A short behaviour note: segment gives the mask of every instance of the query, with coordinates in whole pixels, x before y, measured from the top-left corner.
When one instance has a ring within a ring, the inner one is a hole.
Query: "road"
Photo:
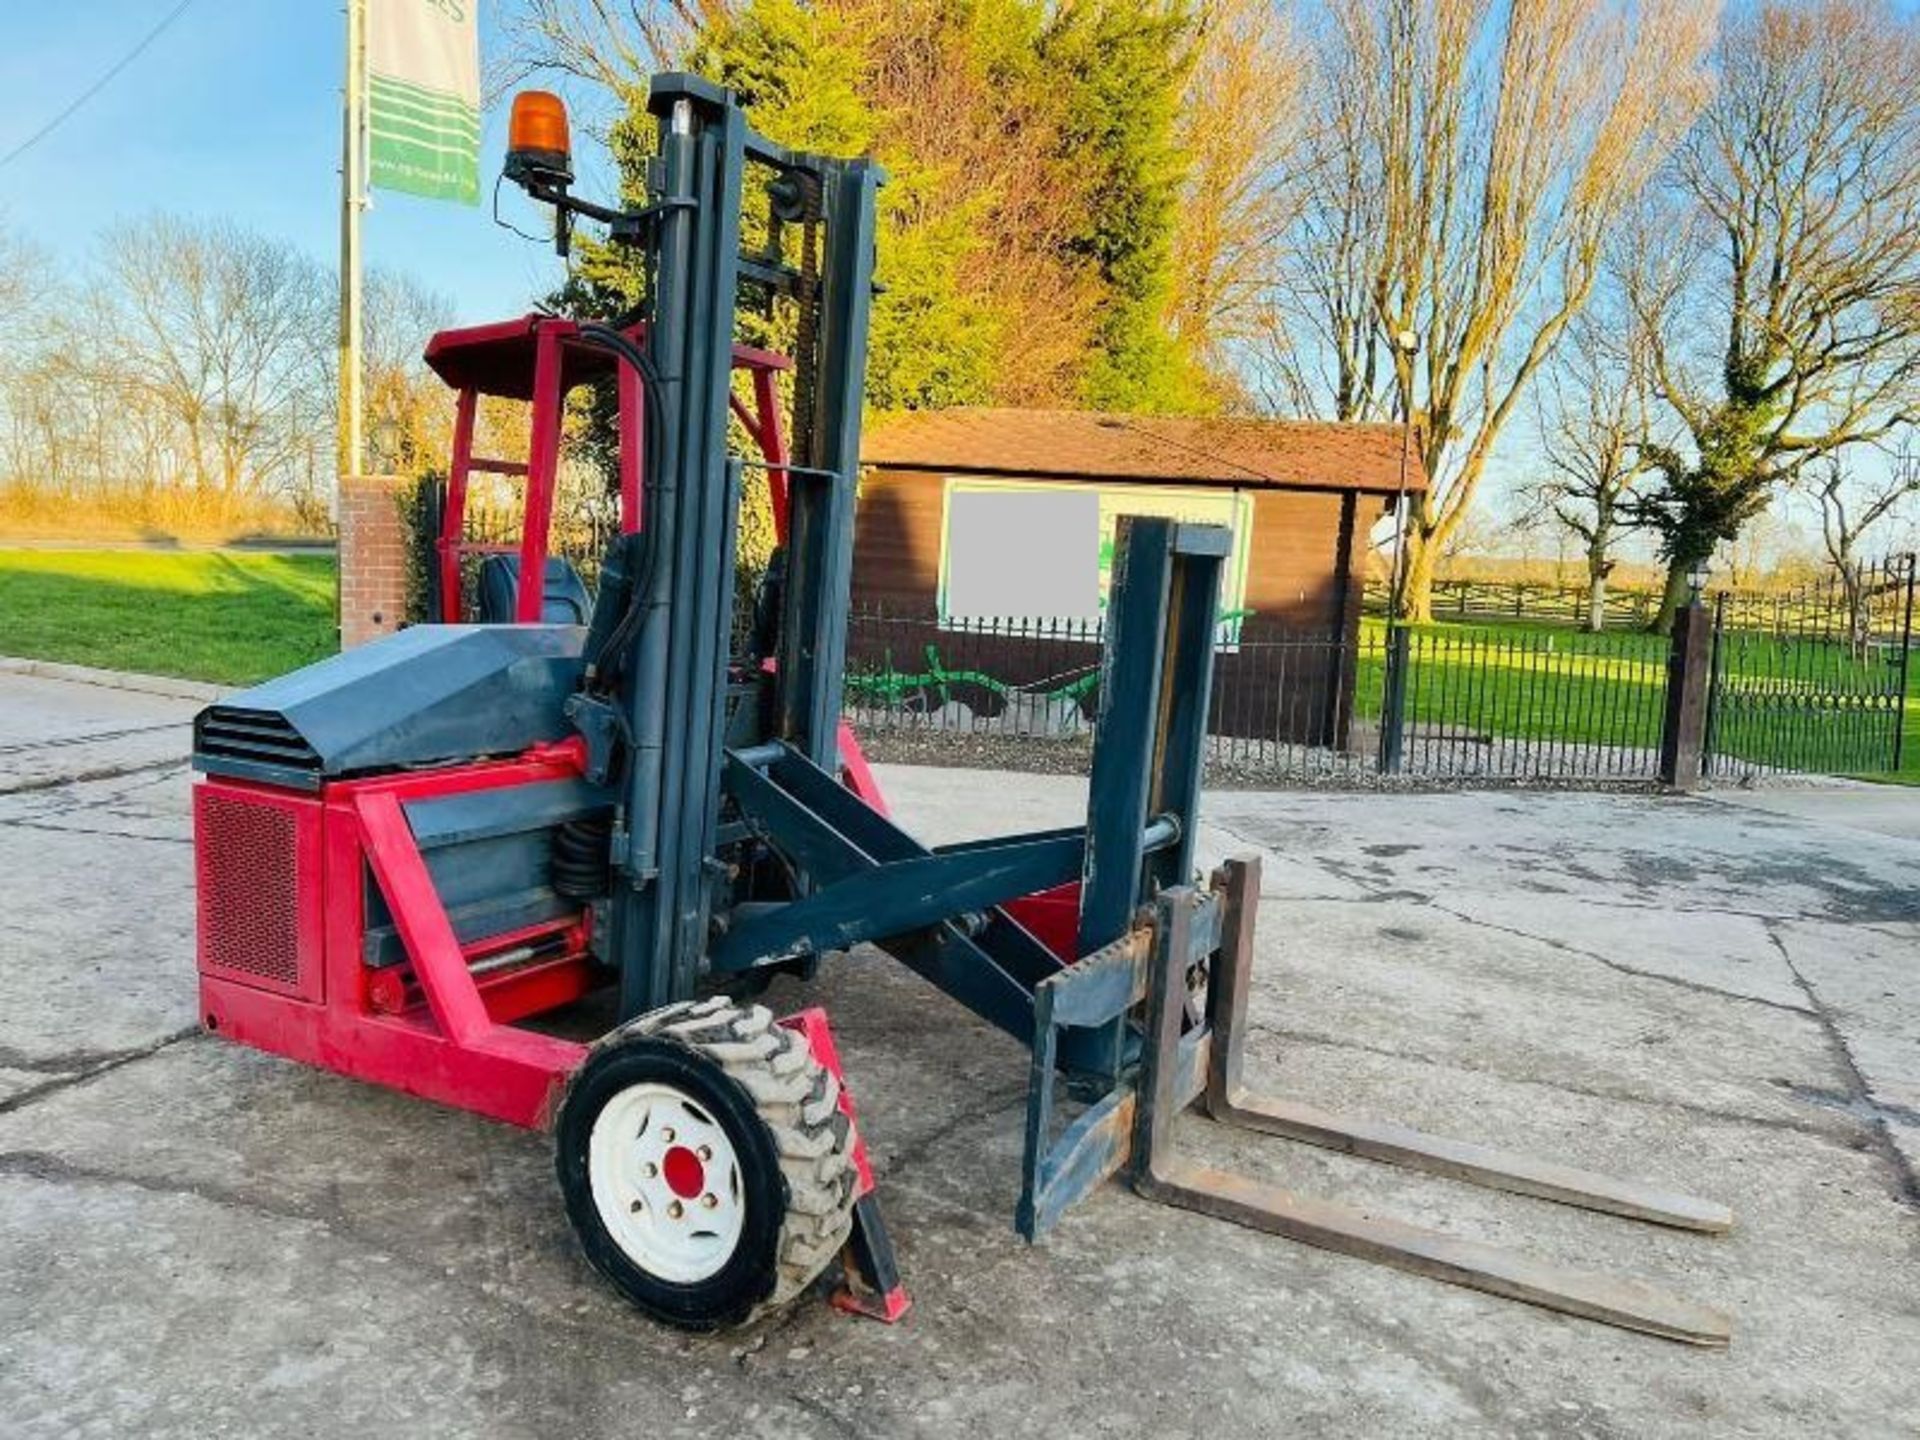
[[[621,1306],[574,1252],[541,1138],[235,1048],[196,1029],[186,726],[195,702],[0,674],[0,1291],[0,1428],[18,1436],[569,1435],[892,1436],[1897,1435],[1920,1413],[1920,1311],[1914,1299],[1920,1115],[1920,840],[1709,799],[1505,792],[1419,795],[1224,793],[1208,797],[1203,855],[1256,851],[1266,862],[1249,1080],[1316,1103],[1664,1183],[1730,1203],[1739,1221],[1725,1238],[1662,1231],[1186,1122],[1183,1145],[1291,1186],[1581,1265],[1637,1275],[1732,1313],[1733,1347],[1709,1353],[1569,1319],[1153,1206],[1109,1185],[1032,1249],[1011,1232],[1026,1072],[1024,1053],[872,951],[837,962],[811,992],[780,983],[773,1004],[823,1000],[834,1016],[916,1308],[899,1328],[849,1320],[808,1302],[749,1334],[698,1340],[654,1329]],[[1076,779],[889,767],[881,775],[902,818],[933,841],[1071,821],[1083,793]]]

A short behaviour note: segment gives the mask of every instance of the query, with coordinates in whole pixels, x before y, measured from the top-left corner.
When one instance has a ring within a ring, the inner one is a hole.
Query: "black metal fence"
[[[1417,778],[1652,780],[1656,771],[1665,678],[1665,641],[1648,635],[1508,632],[1492,627],[1398,630],[1369,619],[1346,633],[1298,632],[1246,622],[1236,643],[1218,651],[1210,709],[1211,761],[1216,769],[1249,777],[1362,779],[1385,770]],[[869,609],[851,618],[846,694],[849,714],[869,735],[971,735],[1003,747],[1009,763],[1019,763],[1012,746],[1035,741],[1080,742],[1089,737],[1099,704],[1100,636],[1095,626],[1045,620],[943,626],[933,617]],[[1390,682],[1397,665],[1405,678],[1396,707]]]
[[[1343,632],[1292,632],[1251,617],[1218,653],[1210,713],[1210,765],[1228,777],[1361,781],[1384,775],[1467,783],[1477,779],[1636,783],[1656,780],[1669,681],[1667,640],[1640,627],[1584,632],[1573,609],[1562,622],[1448,619],[1442,593],[1433,626],[1398,627],[1371,613]],[[1717,594],[1707,697],[1706,773],[1720,779],[1775,772],[1870,773],[1898,770],[1912,748],[1905,734],[1916,580],[1914,556],[1902,555],[1788,592]],[[870,736],[971,737],[1002,750],[1009,765],[1030,759],[1004,747],[1053,742],[1050,763],[1074,764],[1085,755],[1098,709],[1103,634],[1098,625],[1071,621],[943,622],[933,614],[867,608],[850,616],[845,696],[849,716]],[[565,506],[555,520],[552,549],[580,563],[590,583],[618,517],[612,499],[595,495]],[[507,544],[519,536],[514,510],[475,504],[466,518],[469,542]],[[425,560],[434,525],[416,519]]]
[[[1213,767],[1252,779],[1367,779],[1387,774],[1437,782],[1486,780],[1650,783],[1657,779],[1670,676],[1668,639],[1640,629],[1588,633],[1570,626],[1458,623],[1399,628],[1371,615],[1345,633],[1303,633],[1245,621],[1237,641],[1218,650],[1209,724]],[[1719,596],[1708,702],[1709,772],[1722,778],[1769,771],[1860,773],[1898,769],[1901,760],[1914,582],[1912,558],[1900,557],[1841,582],[1786,596]],[[1017,765],[1021,743],[1059,742],[1055,761],[1089,737],[1099,705],[1101,634],[1096,626],[1058,620],[943,625],[933,614],[866,609],[851,617],[846,697],[851,718],[872,735],[972,736]]]
[[[1650,782],[1657,777],[1667,675],[1667,641],[1645,633],[1557,631],[1466,626],[1395,629],[1382,664],[1381,764],[1390,772],[1425,778]],[[1403,697],[1396,703],[1395,664],[1404,667]]]
[[[1706,751],[1707,774],[1723,776],[1770,772],[1861,773],[1899,770],[1905,757],[1904,720],[1909,689],[1916,576],[1915,556],[1909,554],[1862,566],[1786,593],[1758,595],[1722,594],[1716,597]]]

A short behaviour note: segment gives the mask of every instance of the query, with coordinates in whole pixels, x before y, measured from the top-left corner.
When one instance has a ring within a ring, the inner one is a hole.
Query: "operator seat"
[[[586,625],[592,608],[592,598],[577,568],[562,556],[548,556],[543,576],[541,621],[548,623]],[[517,554],[496,554],[487,556],[480,565],[477,580],[478,621],[483,624],[514,623],[521,559]]]

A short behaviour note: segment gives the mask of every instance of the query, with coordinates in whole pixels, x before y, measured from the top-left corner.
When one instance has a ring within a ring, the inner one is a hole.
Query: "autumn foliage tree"
[[[1220,403],[1216,347],[1203,322],[1239,301],[1250,252],[1226,235],[1196,251],[1179,241],[1192,164],[1181,118],[1210,29],[1211,8],[1170,0],[1090,0],[1064,7],[1033,0],[755,0],[677,9],[535,0],[520,19],[522,41],[567,73],[619,84],[629,113],[612,128],[624,172],[637,177],[650,130],[631,57],[693,68],[727,84],[751,103],[754,126],[780,142],[829,154],[873,153],[889,172],[881,197],[879,273],[886,288],[874,308],[867,398],[878,409],[988,403],[1166,411],[1209,409]],[[1229,158],[1205,167],[1225,207],[1251,208],[1243,183],[1271,187],[1272,176]],[[1247,95],[1232,118],[1252,113]]]

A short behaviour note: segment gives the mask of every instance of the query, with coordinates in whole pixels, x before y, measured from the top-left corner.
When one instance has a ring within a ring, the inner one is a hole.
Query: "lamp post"
[[[1381,773],[1398,774],[1402,764],[1410,638],[1404,618],[1409,510],[1407,487],[1407,463],[1412,440],[1412,362],[1419,349],[1419,336],[1410,328],[1396,331],[1391,339],[1400,363],[1396,363],[1396,376],[1403,376],[1399,395],[1402,424],[1402,444],[1400,449],[1393,570],[1391,583],[1388,643],[1384,681],[1378,762]]]
[[[383,410],[368,427],[368,445],[373,465],[380,474],[392,474],[398,469],[402,459],[403,441],[403,428],[397,418],[389,411]]]
[[[1394,562],[1391,590],[1392,619],[1399,619],[1404,611],[1409,510],[1407,487],[1407,466],[1412,436],[1411,411],[1412,383],[1411,367],[1419,348],[1419,335],[1409,327],[1395,332],[1392,338],[1394,349],[1405,358],[1407,377],[1400,387],[1399,401],[1402,424],[1402,443],[1399,457]]]
[[[1700,557],[1694,561],[1688,572],[1687,578],[1690,591],[1691,603],[1696,606],[1702,602],[1711,575],[1709,559],[1705,557]]]

